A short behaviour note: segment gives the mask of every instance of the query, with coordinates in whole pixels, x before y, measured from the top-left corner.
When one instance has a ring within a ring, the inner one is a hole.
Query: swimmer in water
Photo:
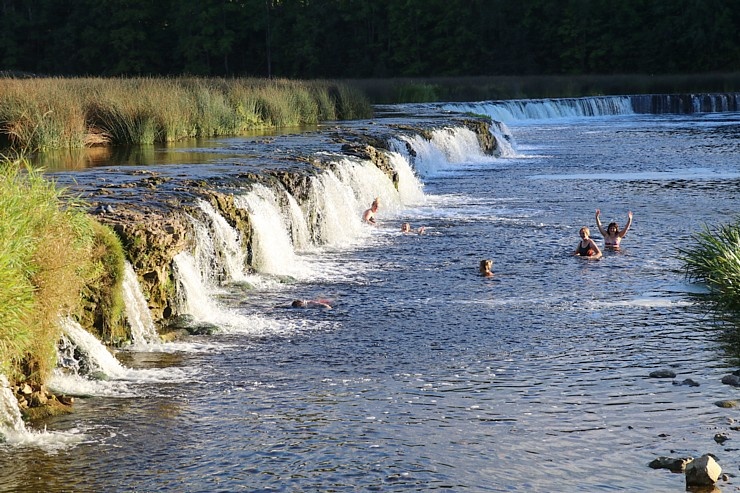
[[[590,232],[589,228],[584,226],[578,231],[581,239],[576,250],[575,249],[574,255],[596,260],[602,257],[602,252],[590,236]]]
[[[595,217],[597,226],[604,239],[604,245],[606,249],[613,250],[619,250],[621,241],[631,227],[633,218],[633,214],[630,210],[628,213],[628,219],[624,229],[620,231],[618,224],[615,222],[610,222],[606,229],[603,228],[600,218],[600,210],[596,209]]]

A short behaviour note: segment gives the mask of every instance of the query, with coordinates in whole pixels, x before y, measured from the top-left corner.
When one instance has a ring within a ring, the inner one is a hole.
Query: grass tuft
[[[720,309],[740,313],[740,221],[731,224],[723,225],[713,229],[705,225],[703,230],[693,236],[695,245],[685,249],[679,249],[679,256],[685,266],[687,279],[705,283],[712,293],[712,297]]]

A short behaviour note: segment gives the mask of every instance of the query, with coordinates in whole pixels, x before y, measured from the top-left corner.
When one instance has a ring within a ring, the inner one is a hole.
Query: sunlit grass
[[[234,79],[178,77],[174,78],[60,78],[0,79],[0,145],[27,152],[56,148],[79,148],[85,146],[166,143],[191,138],[236,135],[260,129],[314,124],[325,120],[368,118],[372,116],[372,108],[364,95],[357,89],[332,81],[304,81],[239,78]]]
[[[26,161],[5,159],[0,162],[0,371],[13,381],[28,380],[43,382],[53,369],[56,359],[56,345],[60,337],[59,316],[70,315],[80,318],[85,311],[104,298],[115,299],[109,292],[121,288],[116,282],[123,268],[122,248],[112,248],[118,241],[110,230],[97,223],[85,212],[84,205],[31,168]],[[107,308],[112,315],[106,314],[102,320],[96,320],[99,332],[106,327],[108,337],[121,331],[113,326],[122,324],[116,302],[109,302]]]

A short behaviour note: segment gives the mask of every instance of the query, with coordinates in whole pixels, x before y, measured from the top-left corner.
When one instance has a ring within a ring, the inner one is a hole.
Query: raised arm
[[[630,228],[632,224],[633,219],[633,215],[632,211],[628,211],[628,220],[624,228],[620,233],[619,235],[622,239],[626,234],[627,232]]]
[[[603,228],[600,218],[600,209],[596,209],[595,216],[595,218],[596,224],[602,236],[603,236],[607,235],[607,231]]]

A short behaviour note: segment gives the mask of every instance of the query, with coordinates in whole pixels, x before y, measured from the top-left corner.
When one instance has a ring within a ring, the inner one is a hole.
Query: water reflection
[[[243,156],[243,152],[231,155],[229,139],[193,139],[172,143],[135,146],[101,146],[79,149],[57,149],[34,154],[30,158],[33,166],[51,171],[75,171],[99,167],[170,165],[197,164],[209,164],[225,158]],[[238,138],[242,140],[261,139],[259,138],[292,135],[317,131],[318,125],[275,129],[256,130]],[[224,156],[224,151],[230,154]]]

